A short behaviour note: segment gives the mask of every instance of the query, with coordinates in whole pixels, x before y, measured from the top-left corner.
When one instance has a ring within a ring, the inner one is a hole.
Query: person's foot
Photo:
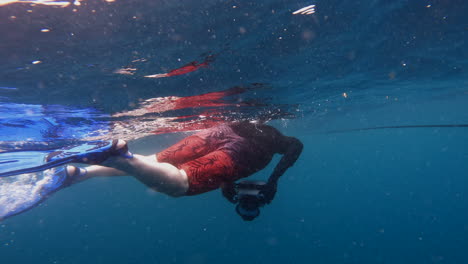
[[[125,158],[132,158],[133,156],[133,154],[128,150],[128,146],[126,141],[121,139],[117,139],[117,140],[113,142],[113,145],[111,149],[111,155],[116,156],[121,156]]]
[[[110,147],[103,151],[100,151],[88,153],[85,154],[78,160],[75,162],[90,164],[94,165],[96,164],[100,164],[112,157],[132,158],[133,154],[128,151],[128,146],[126,141],[119,139],[114,139],[112,142]]]
[[[80,168],[75,166],[69,165],[65,167],[66,177],[64,185],[67,186],[68,186],[84,179],[87,173],[87,170],[84,168]]]

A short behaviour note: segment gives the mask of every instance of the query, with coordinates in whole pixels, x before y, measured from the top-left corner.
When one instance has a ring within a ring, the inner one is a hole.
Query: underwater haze
[[[124,177],[92,179],[55,193],[40,205],[22,214],[0,221],[0,263],[113,263],[227,263],[468,263],[468,48],[468,2],[463,0],[394,0],[236,1],[142,0],[0,1],[0,152],[19,151],[27,149],[56,149],[75,143],[113,138],[126,138],[132,151],[141,154],[157,153],[191,133],[226,122],[244,120],[267,122],[286,135],[299,138],[304,144],[303,154],[281,178],[275,200],[261,209],[261,215],[252,222],[244,222],[219,190],[196,196],[173,198],[151,191],[133,178]],[[41,184],[31,175],[0,178],[0,203],[21,198],[21,184]],[[280,157],[275,157],[271,165],[250,178],[266,181]]]

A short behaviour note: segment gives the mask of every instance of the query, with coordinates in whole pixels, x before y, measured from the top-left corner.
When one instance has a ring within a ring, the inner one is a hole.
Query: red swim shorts
[[[199,133],[185,138],[179,142],[157,154],[156,154],[158,162],[164,162],[169,163],[186,172],[188,177],[189,187],[185,195],[195,195],[210,191],[219,188],[223,182],[234,181],[242,177],[236,168],[236,164],[230,154],[230,152],[226,146],[232,145],[233,142],[243,140],[235,134],[231,134],[230,128],[223,131],[211,131]]]

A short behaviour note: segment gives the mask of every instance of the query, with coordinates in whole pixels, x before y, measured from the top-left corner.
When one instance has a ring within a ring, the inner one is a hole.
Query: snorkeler
[[[183,139],[174,145],[154,155],[144,156],[130,153],[124,140],[115,141],[112,151],[105,152],[101,157],[94,157],[91,163],[100,163],[84,168],[66,166],[67,186],[95,177],[132,175],[153,190],[175,197],[196,195],[221,188],[224,196],[233,203],[239,203],[236,210],[245,220],[253,220],[259,213],[258,208],[272,201],[276,193],[278,180],[285,171],[295,163],[302,151],[303,145],[298,139],[282,135],[278,130],[271,126],[246,122],[225,124],[202,131]],[[258,182],[243,182],[235,185],[236,180],[247,177],[265,168],[276,153],[283,155],[266,183]]]
[[[0,152],[0,178],[20,175],[24,175],[23,179],[31,180],[34,184],[25,184],[17,199],[6,195],[0,196],[0,220],[22,213],[38,205],[51,195],[61,189],[93,177],[118,176],[131,175],[153,190],[175,197],[196,195],[221,188],[223,194],[230,202],[237,204],[236,211],[244,220],[252,221],[260,214],[259,208],[271,202],[275,196],[279,177],[294,164],[302,151],[303,145],[298,139],[285,136],[271,126],[246,122],[225,124],[210,128],[185,138],[174,145],[155,155],[144,156],[130,153],[126,142],[122,140],[104,141],[92,141],[68,146],[52,151],[44,149]],[[253,181],[245,181],[234,183],[239,179],[247,177],[265,168],[276,153],[283,155],[267,182]],[[84,163],[92,166],[83,168],[72,166],[60,166],[71,163]]]

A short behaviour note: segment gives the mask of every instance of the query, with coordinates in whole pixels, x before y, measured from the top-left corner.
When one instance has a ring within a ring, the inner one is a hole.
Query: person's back
[[[280,154],[284,154],[287,148],[286,143],[286,137],[281,134],[278,130],[271,126],[246,122],[240,122],[238,123],[234,123],[229,125],[235,133],[245,140],[244,144],[235,155],[238,160],[238,164],[245,168],[241,171],[245,171],[241,178],[246,177],[266,167],[276,153]]]

